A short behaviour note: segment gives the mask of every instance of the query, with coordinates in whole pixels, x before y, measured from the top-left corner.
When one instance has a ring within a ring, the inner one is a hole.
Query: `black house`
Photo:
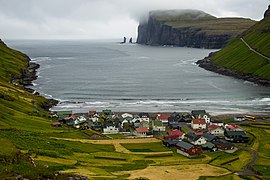
[[[249,140],[249,138],[244,131],[231,131],[226,129],[224,133],[225,139],[228,141],[234,142],[238,142],[247,143]]]

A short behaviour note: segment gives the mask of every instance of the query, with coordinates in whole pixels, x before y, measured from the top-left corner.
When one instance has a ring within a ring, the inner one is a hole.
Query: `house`
[[[93,123],[91,127],[91,129],[97,131],[101,131],[103,128],[101,123],[97,121],[98,122]]]
[[[160,121],[164,124],[162,125],[168,125],[168,120],[171,115],[170,114],[158,113],[157,114],[156,120]]]
[[[140,113],[139,116],[140,123],[141,121],[145,121],[149,122],[150,121],[149,114],[147,113]]]
[[[185,156],[196,156],[201,154],[204,152],[201,149],[189,143],[183,141],[179,141],[176,145],[177,151],[177,153],[181,154]]]
[[[175,113],[172,113],[168,119],[169,125],[170,123],[171,122],[179,122],[183,121],[183,116],[178,113],[174,112]]]
[[[88,115],[89,118],[95,116],[93,115],[97,114],[96,110],[89,110]]]
[[[120,116],[125,119],[126,118],[128,117],[133,119],[133,115],[128,113],[125,113]]]
[[[224,133],[225,139],[225,140],[233,142],[240,142],[247,143],[249,140],[249,138],[244,131],[229,131],[231,130],[226,129]]]
[[[208,129],[209,133],[211,134],[219,137],[224,136],[224,128],[216,125],[214,124],[210,125],[209,124]]]
[[[195,145],[201,145],[206,143],[207,142],[205,138],[202,136],[198,136],[194,134],[190,133],[187,133],[185,136],[186,139],[191,143]]]
[[[205,119],[192,119],[191,124],[192,129],[206,129],[206,123]]]
[[[72,111],[57,111],[56,114],[58,115],[59,119],[63,119],[68,116],[71,116],[73,114]]]
[[[209,124],[210,122],[210,117],[206,112],[205,110],[193,110],[192,109],[191,114],[194,120],[195,119],[205,119],[206,123]]]
[[[209,150],[214,152],[218,150],[218,149],[215,144],[211,143],[213,142],[208,142],[205,144],[201,145],[201,148],[204,150]]]
[[[140,128],[136,128],[134,132],[134,135],[141,137],[146,137],[148,135],[149,131],[150,130],[146,127],[142,127]]]
[[[79,118],[78,116],[74,122],[75,125],[78,125],[86,122],[87,121],[86,117],[82,116],[79,116]]]
[[[237,125],[235,124],[226,124],[225,127],[225,129],[228,129],[230,131],[245,131]]]
[[[185,133],[179,130],[169,130],[168,132],[167,130],[167,134],[166,132],[167,136],[171,136],[174,135],[179,136],[177,137],[183,139],[185,134]]]
[[[115,134],[119,133],[119,129],[113,124],[106,124],[104,128],[103,129],[103,134]]]
[[[233,150],[234,148],[233,144],[229,142],[225,141],[227,140],[218,139],[217,141],[214,141],[211,143],[215,144],[218,149],[223,150]]]
[[[245,119],[245,117],[243,116],[236,116],[235,118],[234,116],[234,121],[244,121]]]
[[[202,136],[209,142],[215,141],[217,138],[216,136],[209,133],[204,133]]]
[[[163,143],[166,147],[175,147],[176,145],[179,141],[178,139],[171,139],[173,140],[169,139],[165,139],[164,138]]]
[[[114,113],[113,114],[112,110],[106,109],[102,111],[104,115],[105,114],[107,116],[112,116]]]
[[[224,126],[224,123],[222,121],[216,120],[211,120],[210,123],[210,125],[216,125],[222,127]]]
[[[149,128],[149,121],[142,121],[139,123],[139,127],[144,127]]]
[[[166,127],[162,125],[164,124],[160,121],[156,121],[158,120],[152,122],[153,131],[161,132],[165,132],[166,128]]]
[[[195,118],[199,118],[200,115],[202,115],[202,116],[207,114],[205,110],[192,110],[191,113],[192,117]]]

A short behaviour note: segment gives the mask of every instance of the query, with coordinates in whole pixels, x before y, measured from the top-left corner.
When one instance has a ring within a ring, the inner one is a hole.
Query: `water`
[[[172,47],[153,47],[134,44],[127,44],[123,45],[112,41],[49,41],[11,40],[6,42],[9,46],[22,51],[29,55],[33,62],[39,63],[41,66],[38,72],[39,77],[34,83],[34,89],[47,97],[52,97],[61,101],[59,105],[53,108],[53,110],[72,110],[75,112],[86,112],[90,109],[95,109],[99,111],[107,108],[117,111],[142,112],[140,111],[157,112],[190,111],[194,109],[205,109],[209,112],[218,114],[229,113],[270,113],[270,95],[269,88],[258,86],[252,83],[247,82],[209,72],[198,67],[195,62],[204,57],[214,50]]]

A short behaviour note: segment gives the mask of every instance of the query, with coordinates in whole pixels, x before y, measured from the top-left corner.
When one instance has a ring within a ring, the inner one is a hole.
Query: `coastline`
[[[234,77],[234,78],[252,82],[256,84],[268,87],[270,87],[270,82],[269,80],[258,77],[252,75],[239,72],[223,67],[217,65],[212,62],[211,59],[215,53],[213,52],[208,55],[208,56],[201,60],[199,60],[195,63],[200,67],[206,70],[217,73],[222,75]]]

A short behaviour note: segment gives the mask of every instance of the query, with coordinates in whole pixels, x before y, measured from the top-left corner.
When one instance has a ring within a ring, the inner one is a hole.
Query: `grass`
[[[217,65],[231,69],[235,71],[252,75],[261,77],[262,78],[270,80],[270,65],[268,60],[249,50],[242,41],[238,38],[236,38],[227,45],[213,56],[211,60]],[[252,26],[248,31],[244,32],[243,37],[252,48],[269,57],[270,57],[270,30],[269,26],[270,20],[269,18],[261,21]]]
[[[121,145],[132,152],[160,152],[169,151],[171,150],[167,148],[160,143],[162,142],[156,142],[152,143],[121,143]]]

